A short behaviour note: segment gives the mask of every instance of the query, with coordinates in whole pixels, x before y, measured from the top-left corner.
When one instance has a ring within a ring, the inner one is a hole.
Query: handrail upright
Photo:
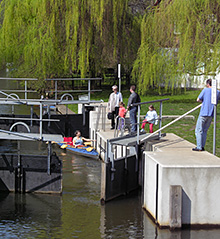
[[[159,118],[159,130],[162,126],[162,111],[163,103],[161,100],[160,105]],[[159,133],[159,138],[161,138],[161,130]]]
[[[167,124],[154,132],[150,134],[141,140],[141,142],[143,142],[147,140],[149,138],[153,136],[157,133],[171,125],[176,122],[183,118],[190,113],[196,110],[201,107],[202,104],[198,105],[189,111],[185,113],[179,117]]]
[[[154,101],[141,102],[132,104],[132,106],[137,106],[138,108],[138,114],[137,123],[134,124],[136,124],[138,128],[137,129],[137,144],[141,143],[139,141],[139,134],[140,118],[140,106],[146,104],[160,102],[160,113],[159,130],[162,125],[162,102],[165,101],[169,100],[169,98],[165,98],[167,99],[152,100]],[[159,133],[159,137],[161,137],[161,133]]]

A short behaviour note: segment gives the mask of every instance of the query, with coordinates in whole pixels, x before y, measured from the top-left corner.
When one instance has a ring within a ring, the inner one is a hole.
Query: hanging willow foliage
[[[128,0],[2,0],[0,11],[0,61],[3,67],[8,62],[12,64],[15,70],[13,74],[17,76],[28,77],[36,77],[41,79],[55,77],[70,77],[74,75],[79,75],[82,77],[90,76],[94,77],[101,73],[105,67],[116,67],[118,62],[122,63],[125,71],[130,71],[139,46],[140,40],[140,19],[131,15],[128,8]],[[42,84],[37,86],[41,88]]]
[[[141,26],[141,45],[139,49],[137,58],[135,62],[132,74],[138,81],[142,93],[146,92],[149,87],[156,87],[160,90],[161,85],[173,89],[181,83],[187,75],[213,75],[219,72],[220,54],[220,0],[196,0],[192,1],[188,0],[164,0],[155,8],[151,9],[150,13],[144,17]]]

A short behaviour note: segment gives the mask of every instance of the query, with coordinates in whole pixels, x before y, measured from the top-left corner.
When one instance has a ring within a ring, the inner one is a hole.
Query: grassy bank
[[[163,115],[181,115],[198,105],[199,103],[195,102],[201,90],[190,90],[192,91],[182,92],[176,95],[163,95],[165,96],[154,95],[150,91],[148,95],[140,97],[142,102],[161,99],[168,98],[170,100],[163,103]],[[195,116],[195,120],[189,119],[182,119],[167,128],[162,132],[166,133],[174,133],[187,140],[195,144],[196,143],[195,132],[196,121],[199,114],[200,109],[199,109],[190,114]],[[217,110],[217,124],[216,147],[216,155],[220,157],[220,144],[219,146],[220,138],[220,105],[218,105]],[[213,151],[213,122],[208,132],[206,145],[205,148],[208,151],[212,153]],[[98,100],[103,99],[104,101],[108,101],[108,97],[111,91],[107,92],[103,92],[94,94],[90,97],[94,100]],[[128,89],[127,91],[122,91],[124,103],[127,104],[128,99],[130,94]],[[146,105],[141,107],[141,115],[145,115],[148,110],[148,105]],[[163,119],[162,125],[165,125],[173,120],[167,119]],[[155,103],[154,106],[159,114],[159,103]],[[159,126],[154,126],[154,132],[158,127]],[[146,124],[146,129],[148,130],[147,126]]]

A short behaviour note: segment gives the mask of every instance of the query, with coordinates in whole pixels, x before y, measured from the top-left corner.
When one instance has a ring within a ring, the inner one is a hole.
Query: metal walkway
[[[117,145],[129,147],[129,146],[133,146],[137,145],[137,142],[138,138],[137,134],[133,135],[127,135],[125,136],[112,139],[109,140],[109,142],[113,145]],[[139,137],[139,141],[143,141],[141,140],[145,138],[148,136],[152,134],[149,133],[140,133]],[[155,140],[160,138],[159,134],[155,135],[151,137],[150,136],[150,140]]]
[[[63,139],[62,135],[52,134],[42,134],[42,138],[41,139],[40,134],[32,133],[19,133],[6,131],[4,132],[0,132],[0,140],[24,140],[33,141],[33,140],[46,142],[49,141],[62,142],[63,140]]]

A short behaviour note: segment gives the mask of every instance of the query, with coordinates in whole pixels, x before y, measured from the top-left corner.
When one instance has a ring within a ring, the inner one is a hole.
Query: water
[[[53,147],[59,155],[63,162],[63,195],[57,195],[26,194],[26,195],[10,193],[10,194],[0,194],[0,237],[3,238],[143,238],[143,212],[140,206],[140,197],[135,195],[126,199],[121,199],[108,203],[104,206],[100,205],[101,162],[74,155],[70,153],[65,154],[56,146]],[[42,143],[38,146],[33,142],[28,142],[30,147],[24,148],[25,143],[21,141],[21,153],[34,153],[38,151],[37,149],[41,148],[42,152],[46,152],[46,145],[44,148]],[[10,149],[17,145],[11,142]]]
[[[134,194],[127,198],[121,198],[107,203],[102,207],[100,203],[101,171],[101,166],[102,162],[81,157],[68,152],[66,153],[53,144],[53,150],[56,151],[63,163],[63,195],[24,194],[16,194],[12,193],[6,194],[0,193],[0,238],[83,238],[94,239],[102,238],[106,239],[125,238],[134,239],[138,238],[151,239],[189,239],[202,239],[211,238],[216,239],[220,237],[220,230],[185,230],[174,232],[158,229],[146,214],[142,208],[141,195]],[[41,142],[27,142],[21,142],[21,154],[47,154],[47,146]],[[16,152],[17,143],[12,141],[0,141],[0,152]],[[20,113],[25,113],[22,109]],[[8,111],[7,106],[4,110]]]
[[[141,196],[134,194],[127,198],[122,198],[109,202],[102,206],[100,202],[101,166],[102,162],[77,156],[69,152],[65,153],[54,144],[53,149],[56,151],[63,162],[63,195],[57,195],[27,194],[24,195],[11,193],[7,194],[0,194],[0,238],[89,238],[93,239],[100,238],[110,239],[117,238],[127,238],[131,239],[136,238],[152,238],[156,239],[187,238],[197,239],[214,238],[219,238],[220,230],[201,230],[195,231],[186,230],[175,232],[171,232],[168,230],[159,230],[148,217],[141,206]],[[23,153],[38,153],[36,152],[46,153],[47,147],[42,143],[28,142],[29,146],[25,148],[25,142],[22,142],[21,149]],[[10,147],[11,149],[17,145],[11,142]],[[2,148],[6,151],[6,145]]]

